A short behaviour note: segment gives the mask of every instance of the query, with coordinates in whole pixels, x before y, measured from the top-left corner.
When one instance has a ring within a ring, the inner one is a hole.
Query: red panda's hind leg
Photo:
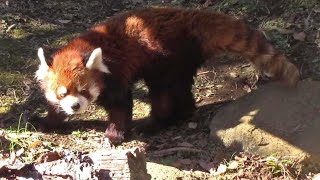
[[[158,85],[154,87],[149,85],[149,89],[151,104],[151,116],[149,120],[142,130],[144,132],[147,134],[152,134],[171,125],[177,124],[179,121],[184,120],[191,116],[195,109],[195,101],[192,94],[191,90],[193,82],[193,78],[191,74],[188,78],[186,77],[177,78],[173,81],[167,84],[164,83],[160,88],[158,83]]]
[[[173,114],[173,118],[177,118],[179,120],[184,120],[192,116],[192,115],[195,110],[195,100],[191,91],[192,87],[192,83],[184,84],[182,83],[176,87],[171,93],[173,100],[174,110],[173,108],[174,113]]]

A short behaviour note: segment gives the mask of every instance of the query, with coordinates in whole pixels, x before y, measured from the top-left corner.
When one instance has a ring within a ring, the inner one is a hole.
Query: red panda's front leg
[[[123,141],[130,127],[130,126],[132,119],[132,110],[133,104],[132,95],[130,90],[119,89],[119,91],[117,92],[110,93],[109,95],[105,96],[105,103],[100,104],[105,107],[105,108],[108,112],[109,124],[105,132],[105,136],[112,142],[115,143],[119,143]]]
[[[132,118],[132,110],[130,110],[126,108],[112,107],[113,108],[109,109],[109,120],[110,122],[105,132],[105,136],[112,142],[115,143],[119,143],[123,141],[125,133],[129,130],[129,128]]]
[[[54,105],[50,103],[48,103],[47,108],[48,113],[46,117],[42,123],[48,131],[49,130],[54,129],[59,127],[63,122],[64,120],[68,118],[68,115],[64,112],[56,105]]]

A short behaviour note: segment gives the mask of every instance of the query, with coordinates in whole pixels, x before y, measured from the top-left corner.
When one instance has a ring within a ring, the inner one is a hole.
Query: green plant
[[[23,113],[21,113],[18,121],[18,125],[17,125],[16,129],[11,129],[6,131],[7,136],[6,139],[10,142],[8,147],[7,147],[10,153],[12,153],[16,151],[17,149],[21,149],[22,148],[26,150],[30,143],[36,140],[40,140],[40,137],[36,135],[29,131],[29,129],[35,131],[36,131],[36,128],[30,123],[29,122],[25,123],[24,127],[21,126],[21,122]]]
[[[276,157],[272,155],[262,160],[271,168],[271,170],[274,176],[283,175],[285,177],[291,177],[293,176],[289,169],[290,168],[295,164],[293,162],[289,160],[276,158]]]
[[[82,132],[79,130],[75,130],[77,131],[73,131],[72,134],[72,135],[76,135],[77,136],[81,135]]]

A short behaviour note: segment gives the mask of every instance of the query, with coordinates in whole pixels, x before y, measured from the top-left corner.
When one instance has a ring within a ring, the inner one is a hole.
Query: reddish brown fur
[[[90,71],[84,68],[85,64],[84,64],[81,49],[67,48],[56,53],[52,61],[52,64],[48,70],[54,72],[54,76],[50,77],[51,85],[50,89],[56,91],[58,87],[64,86],[69,90],[68,94],[76,94],[78,90],[77,89],[78,85],[85,88],[89,83],[93,81],[97,82],[102,85],[102,82],[99,77],[101,75],[100,72],[94,71]],[[80,44],[85,44],[86,42],[84,41]]]
[[[275,49],[260,32],[251,28],[242,21],[227,15],[195,10],[186,10],[169,8],[135,10],[109,19],[106,23],[100,24],[85,34],[75,39],[54,55],[52,68],[60,76],[58,84],[70,85],[74,83],[73,79],[88,79],[101,82],[102,93],[98,100],[99,104],[110,110],[110,120],[112,125],[106,133],[112,139],[123,140],[118,133],[127,131],[127,123],[131,120],[132,108],[131,85],[138,79],[144,79],[149,88],[152,107],[151,120],[162,121],[156,128],[167,125],[178,119],[183,119],[191,115],[194,109],[194,101],[191,91],[194,76],[198,67],[209,57],[218,53],[226,51],[237,53],[246,57],[261,71],[274,75],[275,79],[280,79],[290,84],[295,84],[299,77],[299,73],[296,67],[288,61],[286,57]],[[104,62],[111,72],[111,76],[96,71],[92,77],[84,68],[85,57],[98,47],[102,47]]]

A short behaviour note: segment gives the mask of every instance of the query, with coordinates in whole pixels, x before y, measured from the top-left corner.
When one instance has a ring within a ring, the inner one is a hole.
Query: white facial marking
[[[67,92],[67,88],[63,86],[61,86],[57,89],[57,93],[60,95],[66,94]]]
[[[80,95],[75,96],[69,95],[68,95],[61,100],[60,101],[60,105],[61,107],[66,113],[71,115],[72,114],[79,113],[85,110],[89,104],[89,101],[84,97]],[[72,109],[72,105],[76,103],[79,103],[80,105],[80,106],[79,110],[75,111]]]
[[[35,76],[39,82],[40,79],[41,80],[42,80],[47,76],[49,67],[46,62],[45,59],[44,53],[42,48],[39,48],[38,51],[38,57],[40,61],[39,69],[36,72]]]
[[[103,63],[102,50],[101,48],[96,48],[91,54],[88,61],[86,65],[86,69],[87,68],[91,70],[92,69],[96,69],[102,72],[106,73],[110,73],[110,72],[107,66]]]
[[[51,90],[47,90],[45,94],[46,99],[51,102],[55,104],[58,104],[59,102],[59,101],[56,96],[55,92]]]

